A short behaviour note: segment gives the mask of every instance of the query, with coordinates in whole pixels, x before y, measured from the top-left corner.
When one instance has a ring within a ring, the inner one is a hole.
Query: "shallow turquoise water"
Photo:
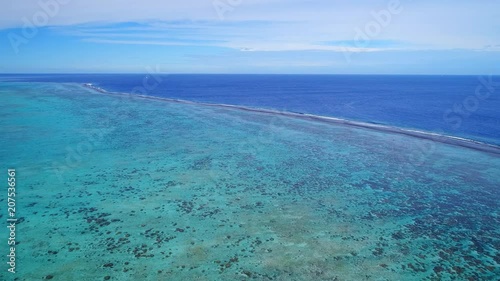
[[[324,124],[287,117],[229,109],[99,94],[75,84],[27,83],[1,83],[0,87],[2,136],[0,150],[3,169],[17,168],[18,216],[24,218],[18,225],[18,280],[98,280],[145,280],[496,280],[500,274],[500,157],[466,149],[409,137],[338,125]],[[0,279],[12,278],[3,264]],[[6,199],[2,196],[0,204],[6,206]],[[2,252],[9,252],[4,242]]]

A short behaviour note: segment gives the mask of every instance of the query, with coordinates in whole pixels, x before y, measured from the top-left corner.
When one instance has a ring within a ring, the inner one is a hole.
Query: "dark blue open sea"
[[[12,233],[5,227],[0,232],[0,280],[113,280],[301,281],[500,280],[500,77],[446,76],[166,75],[76,75],[0,75],[0,164],[4,176],[5,196],[0,196],[0,220],[7,222],[7,169],[15,169],[16,194],[15,257],[7,257],[12,251],[6,240]],[[14,265],[16,274],[6,271]]]
[[[63,83],[64,82],[91,83],[107,91],[129,93],[220,104],[228,104],[329,116],[400,127],[441,133],[500,145],[500,76],[424,76],[364,75],[161,75],[129,74],[77,74],[75,75],[0,75],[0,81],[30,81]]]

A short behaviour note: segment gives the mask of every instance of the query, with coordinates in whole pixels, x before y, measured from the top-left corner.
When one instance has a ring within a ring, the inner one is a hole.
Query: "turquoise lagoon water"
[[[2,130],[0,157],[4,169],[17,169],[17,274],[8,273],[6,263],[2,261],[1,280],[497,280],[500,275],[500,156],[412,137],[341,125],[327,124],[272,114],[98,93],[77,84],[33,83],[1,83],[0,88],[1,105],[0,122]],[[2,257],[8,253],[7,243],[2,243]],[[3,195],[0,202],[6,209],[6,199]],[[6,220],[6,212],[2,211],[0,219]]]

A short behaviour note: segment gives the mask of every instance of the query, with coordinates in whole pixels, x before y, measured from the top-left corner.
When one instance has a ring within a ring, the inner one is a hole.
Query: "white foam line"
[[[349,120],[340,118],[316,115],[304,113],[285,112],[267,109],[249,107],[236,105],[208,103],[204,102],[198,102],[179,99],[166,98],[143,95],[137,95],[126,93],[110,92],[88,83],[82,85],[83,86],[104,94],[117,95],[124,95],[152,100],[165,101],[186,104],[236,109],[259,113],[279,115],[289,117],[293,117],[301,119],[319,121],[325,123],[352,126],[379,131],[400,134],[438,142],[451,145],[463,147],[489,153],[497,155],[500,155],[500,146],[486,143],[470,139],[431,132],[409,129],[377,124]]]

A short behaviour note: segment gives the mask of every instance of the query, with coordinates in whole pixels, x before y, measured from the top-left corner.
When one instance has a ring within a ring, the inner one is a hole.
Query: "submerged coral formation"
[[[9,137],[2,139],[1,158],[18,170],[19,212],[25,220],[18,223],[19,233],[17,280],[494,280],[500,275],[500,158],[494,155],[438,143],[422,154],[425,141],[413,137],[227,108],[219,108],[104,95],[73,84],[3,83],[0,88],[2,94],[12,96],[4,104],[0,124]]]

